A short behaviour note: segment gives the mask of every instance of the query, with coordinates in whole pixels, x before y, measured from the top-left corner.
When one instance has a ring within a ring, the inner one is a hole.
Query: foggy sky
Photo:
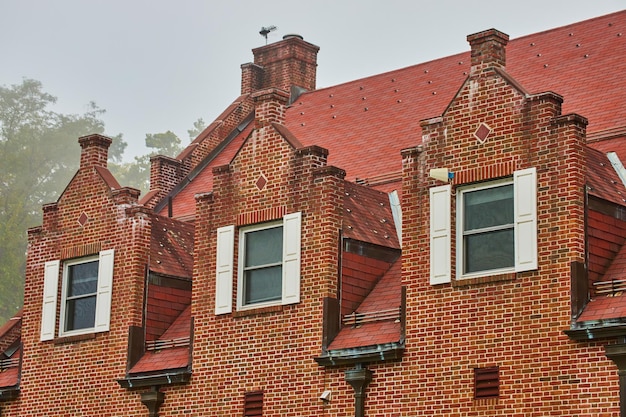
[[[469,50],[465,36],[493,27],[508,34],[511,39],[621,10],[626,2],[615,0],[549,0],[501,1],[339,0],[300,1],[270,0],[213,1],[205,0],[0,0],[0,85],[20,84],[24,77],[42,81],[44,90],[60,99],[54,110],[64,113],[83,113],[91,100],[105,110],[106,135],[122,134],[128,145],[125,161],[147,152],[144,146],[145,134],[173,130],[185,144],[189,141],[187,131],[200,116],[209,125],[240,93],[240,65],[252,61],[251,49],[264,45],[266,40],[258,33],[262,26],[276,25],[279,29],[269,34],[269,42],[279,41],[286,34],[296,33],[319,47],[317,87],[321,88]]]

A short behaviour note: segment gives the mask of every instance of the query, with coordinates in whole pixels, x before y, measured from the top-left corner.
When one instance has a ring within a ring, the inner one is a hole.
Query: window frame
[[[215,315],[232,314],[234,298],[237,310],[252,310],[262,307],[261,303],[256,303],[246,306],[242,306],[240,292],[241,286],[238,267],[241,263],[234,265],[239,258],[234,249],[236,236],[236,231],[247,226],[228,225],[216,228],[215,269]],[[302,212],[293,212],[283,216],[282,219],[274,219],[266,223],[259,223],[259,225],[282,222],[283,232],[282,275],[282,299],[264,305],[278,306],[300,303],[302,223]],[[236,295],[233,294],[233,285],[235,278],[239,284]],[[233,271],[237,267],[237,272]]]
[[[108,249],[98,253],[77,258],[62,260],[45,261],[43,273],[43,291],[41,317],[40,341],[47,341],[52,340],[56,337],[64,337],[110,331],[111,305],[114,265],[114,249]],[[65,317],[67,305],[67,286],[68,276],[67,272],[70,266],[93,261],[98,260],[98,277],[96,295],[96,303],[94,315],[94,327],[65,331]],[[61,289],[59,294],[59,285]]]
[[[281,246],[284,246],[284,227],[283,220],[261,223],[249,226],[239,228],[238,253],[237,309],[244,310],[278,305],[282,304],[283,287],[282,282],[284,280],[282,271],[285,261],[283,254],[285,249],[281,248],[281,259],[280,263],[281,269],[281,288],[280,295],[277,299],[263,302],[245,303],[245,264],[246,236],[248,233],[276,228],[281,228]],[[266,267],[275,266],[279,264],[277,263],[274,265],[267,264]]]
[[[508,267],[486,269],[472,272],[464,272],[465,268],[466,252],[464,243],[466,234],[465,225],[465,194],[471,192],[485,190],[510,185],[513,187],[513,194],[512,201],[515,208],[516,191],[514,181],[512,177],[508,177],[501,179],[478,183],[460,187],[457,190],[456,202],[457,206],[456,216],[457,246],[456,255],[457,263],[457,279],[469,279],[489,275],[495,275],[507,273],[515,271],[515,257],[516,253],[515,246],[517,244],[515,236],[516,232],[514,213],[511,223],[485,228],[484,233],[506,230],[513,230],[513,251],[512,255],[513,261],[512,265]],[[468,233],[468,235],[478,233]]]
[[[94,255],[68,260],[63,262],[61,293],[60,301],[59,336],[67,336],[88,333],[92,333],[95,327],[96,313],[97,306],[94,307],[94,326],[78,329],[66,330],[67,318],[67,303],[78,297],[68,299],[69,272],[71,267],[92,262],[98,262],[98,274],[96,277],[96,288],[94,292],[83,296],[96,297],[96,305],[97,305],[98,291],[98,284],[100,280],[99,272],[100,264],[100,260],[98,255]]]

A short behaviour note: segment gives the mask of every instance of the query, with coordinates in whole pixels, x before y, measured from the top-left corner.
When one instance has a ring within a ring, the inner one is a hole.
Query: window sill
[[[508,272],[495,275],[490,275],[478,277],[469,278],[465,279],[456,279],[452,281],[452,287],[458,288],[492,283],[501,282],[512,281],[517,277],[517,273],[513,272]]]
[[[244,317],[248,316],[257,315],[267,314],[281,312],[283,311],[283,305],[278,305],[274,306],[270,306],[241,310],[233,312],[232,316],[235,318],[240,317]]]
[[[52,342],[56,345],[59,345],[69,343],[82,342],[80,341],[92,340],[96,338],[96,333],[87,333],[85,334],[74,335],[68,336],[63,336],[55,338]]]

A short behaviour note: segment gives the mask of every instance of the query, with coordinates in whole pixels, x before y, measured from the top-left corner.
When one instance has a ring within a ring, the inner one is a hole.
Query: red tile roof
[[[595,149],[586,147],[587,168],[587,178],[588,192],[592,195],[615,203],[619,205],[625,205],[626,192],[626,188],[617,174],[606,154]]]
[[[0,327],[0,340],[6,337],[10,334],[12,330],[18,326],[21,326],[21,322],[23,310],[22,308],[8,321]],[[10,341],[9,344],[13,343],[13,341]]]
[[[152,372],[164,371],[173,369],[186,368],[189,363],[189,347],[175,347],[165,349],[146,352],[135,366],[130,370],[129,374],[154,373]]]
[[[153,373],[163,371],[188,367],[190,351],[189,342],[191,334],[191,306],[184,310],[172,325],[158,340],[166,347],[146,351],[139,361],[133,367],[129,372],[131,374]]]
[[[584,310],[577,320],[577,322],[594,322],[615,319],[626,318],[626,296],[622,295],[617,295],[615,296],[601,296],[589,301]]]
[[[0,388],[6,388],[16,386],[18,383],[19,367],[11,367],[0,371]]]
[[[401,323],[393,319],[388,319],[366,323],[353,327],[348,325],[343,327],[328,348],[329,351],[364,347],[399,342],[401,337]],[[381,279],[357,310],[358,313],[373,313],[399,308],[401,304],[401,259],[398,259]]]
[[[345,237],[386,247],[400,248],[388,194],[371,188],[345,181],[343,233]]]
[[[349,181],[360,179],[388,192],[399,185],[387,181],[399,178],[401,167],[400,150],[421,144],[420,120],[442,115],[459,88],[466,79],[470,68],[470,53],[466,52],[429,62],[302,94],[286,111],[285,128],[304,146],[317,145],[329,150],[328,163],[345,170]],[[624,127],[626,119],[626,96],[623,92],[623,75],[626,71],[626,61],[621,54],[614,52],[626,49],[626,11],[608,15],[512,40],[507,46],[506,73],[530,93],[552,91],[564,97],[563,114],[576,112],[589,120],[588,134],[597,136],[601,132]],[[249,128],[243,132],[224,150],[219,162],[215,160],[174,198],[174,217],[193,215],[195,205],[194,194],[212,190],[212,167],[229,162],[249,132]]]
[[[191,326],[191,305],[184,310],[168,330],[162,335],[160,339],[165,340],[170,340],[184,338],[190,338]]]
[[[613,136],[608,139],[603,139],[599,141],[593,141],[593,135],[588,135],[589,146],[605,153],[611,152],[615,152],[623,163],[626,163],[626,127],[621,127],[623,128],[618,129],[614,136]]]
[[[155,215],[152,219],[151,244],[150,257],[150,270],[153,272],[176,277],[183,277],[191,279],[193,272],[193,259],[194,225],[191,223],[178,221],[174,219]]]
[[[228,144],[224,148],[219,154],[215,155],[199,173],[194,173],[188,177],[189,181],[179,193],[173,198],[172,205],[172,215],[176,218],[192,219],[195,212],[195,195],[210,192],[213,188],[213,177],[212,168],[230,163],[252,130],[252,123],[238,135]],[[168,210],[166,206],[159,214],[166,215]]]
[[[442,115],[466,77],[471,65],[468,52],[304,94],[287,110],[286,125],[305,146],[315,144],[329,149],[329,163],[346,170],[348,180],[375,177],[385,173],[399,172],[401,168],[400,150],[421,144],[420,120]],[[626,50],[626,36],[617,36],[626,33],[626,11],[625,11],[512,40],[507,46],[506,72],[530,93],[552,91],[564,97],[563,114],[575,112],[589,119],[588,132],[593,133],[624,125],[626,118],[626,97],[623,91],[623,75],[626,71],[626,61],[618,51]]]
[[[608,295],[601,295],[589,301],[585,307],[582,314],[578,317],[577,322],[598,322],[626,318],[626,296],[621,291],[617,291]],[[626,245],[622,244],[621,248],[613,260],[603,277],[600,281],[605,282],[622,281],[626,281]],[[616,286],[624,288],[622,283]]]

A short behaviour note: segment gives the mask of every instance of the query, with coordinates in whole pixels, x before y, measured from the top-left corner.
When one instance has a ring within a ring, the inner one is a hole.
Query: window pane
[[[514,217],[514,203],[513,205],[514,192],[512,184],[463,193],[464,203],[464,230],[466,231],[496,226],[501,225],[512,224]]]
[[[276,227],[272,228],[245,233],[245,237],[246,241],[245,246],[245,267],[273,264],[282,262],[282,227]]]
[[[68,297],[78,296],[86,294],[95,294],[97,290],[98,270],[98,260],[90,262],[72,265],[68,269]]]
[[[282,266],[277,266],[253,270],[246,271],[244,278],[244,304],[257,303],[281,299],[282,295]]]
[[[465,236],[464,240],[465,258],[465,269],[464,273],[469,273],[488,270],[513,267],[514,265],[514,229],[510,229],[502,230]]]
[[[66,306],[65,331],[77,330],[87,328],[93,328],[95,324],[95,318],[96,296],[91,296],[83,298],[68,300]]]

